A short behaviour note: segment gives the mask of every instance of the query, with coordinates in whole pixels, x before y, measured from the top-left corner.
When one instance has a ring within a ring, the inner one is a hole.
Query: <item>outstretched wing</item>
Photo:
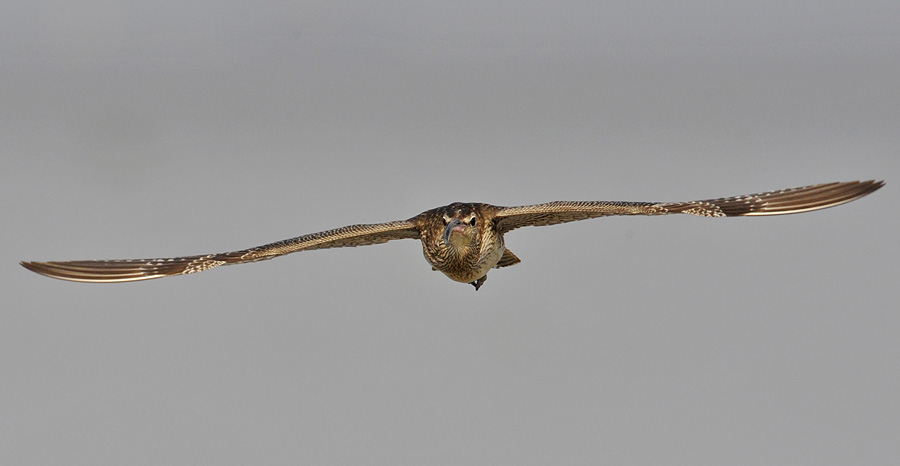
[[[520,227],[549,225],[611,215],[661,215],[679,213],[711,217],[790,214],[826,208],[852,201],[871,193],[883,186],[884,181],[867,181],[836,182],[748,195],[698,201],[667,203],[644,202],[560,201],[536,205],[500,208],[494,219],[498,232],[503,233]]]
[[[143,280],[199,272],[218,266],[260,261],[299,251],[341,247],[350,247],[383,243],[394,239],[419,238],[419,231],[416,224],[408,220],[376,224],[359,224],[297,237],[244,250],[222,253],[171,258],[45,262],[21,262],[21,265],[32,271],[49,277],[79,282],[121,282]]]

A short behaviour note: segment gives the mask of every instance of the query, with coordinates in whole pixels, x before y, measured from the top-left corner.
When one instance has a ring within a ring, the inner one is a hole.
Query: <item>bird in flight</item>
[[[518,264],[521,260],[505,246],[504,234],[521,227],[551,225],[605,216],[687,214],[705,217],[761,216],[799,213],[832,207],[858,199],[882,188],[884,181],[863,181],[837,182],[724,198],[684,202],[645,202],[559,201],[533,205],[508,207],[479,203],[454,203],[426,211],[409,219],[375,224],[358,224],[301,236],[240,251],[170,258],[41,262],[20,262],[25,268],[52,278],[83,282],[127,282],[200,272],[219,266],[261,261],[298,251],[377,244],[398,239],[417,239],[421,241],[425,257],[434,270],[441,271],[452,280],[473,285],[477,291],[484,283],[489,270]]]

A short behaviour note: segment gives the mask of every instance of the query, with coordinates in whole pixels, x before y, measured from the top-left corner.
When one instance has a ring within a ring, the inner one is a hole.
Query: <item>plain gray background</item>
[[[900,251],[897,189],[900,172],[900,2],[878,2],[581,2],[99,1],[16,1],[0,18],[0,123],[3,241],[0,257],[0,463],[80,465],[317,464],[439,465],[514,464],[757,465],[895,464],[900,454]],[[69,284],[29,273],[17,261],[154,257],[229,251],[348,224],[399,219],[457,200],[512,205],[561,200],[676,201],[742,194],[830,181],[886,178],[886,188],[863,200],[821,212],[773,218],[612,218],[512,232],[506,240],[523,264],[494,272],[480,292],[430,271],[415,240],[372,247],[317,251],[184,277],[116,285]]]

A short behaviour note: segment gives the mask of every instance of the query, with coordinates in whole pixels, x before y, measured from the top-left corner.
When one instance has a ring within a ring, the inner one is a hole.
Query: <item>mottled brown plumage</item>
[[[476,290],[486,281],[488,270],[517,264],[521,260],[505,248],[504,234],[519,227],[550,225],[611,215],[661,215],[679,213],[710,217],[776,215],[805,212],[839,205],[867,195],[883,186],[883,181],[855,181],[822,184],[749,195],[699,201],[664,203],[644,202],[560,201],[528,206],[506,207],[477,203],[456,203],[426,211],[410,219],[376,224],[359,224],[306,235],[253,248],[231,252],[173,258],[44,262],[21,262],[27,269],[53,278],[85,282],[126,282],[199,272],[218,266],[260,261],[299,251],[376,244],[404,238],[421,240],[425,257],[432,267],[456,281],[472,284]]]

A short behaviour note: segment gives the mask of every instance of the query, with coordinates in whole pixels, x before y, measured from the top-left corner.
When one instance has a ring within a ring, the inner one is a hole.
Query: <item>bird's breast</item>
[[[442,272],[454,281],[469,283],[486,275],[490,269],[496,266],[500,260],[505,249],[503,243],[499,241],[484,245],[479,249],[457,250],[446,248],[432,250],[426,246],[424,250],[426,258],[433,268]]]

